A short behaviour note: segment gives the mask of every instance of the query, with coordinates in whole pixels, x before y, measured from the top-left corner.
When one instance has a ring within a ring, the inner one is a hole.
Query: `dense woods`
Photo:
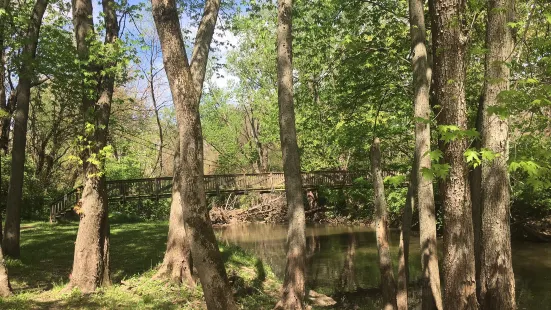
[[[551,306],[550,298],[523,291],[529,281],[516,271],[514,246],[551,242],[551,4],[545,0],[382,0],[175,1],[63,0],[0,0],[0,216],[5,220],[0,228],[0,307],[25,308],[22,298],[60,302],[52,307],[69,307],[67,296],[78,293],[90,299],[109,300],[108,291],[142,297],[144,284],[157,291],[161,282],[172,292],[142,299],[147,307],[227,309],[248,308],[307,309],[311,306],[344,309],[509,309]],[[23,276],[41,265],[28,262],[43,254],[28,251],[35,242],[46,242],[53,247],[64,245],[63,273],[51,272],[63,288],[43,291],[44,281]],[[247,222],[251,231],[268,227],[260,246],[247,253],[219,240],[230,228]],[[134,273],[121,275],[120,261],[113,261],[121,243],[134,248],[123,260],[137,261],[155,249],[155,256]],[[161,225],[160,251],[143,230],[121,238],[120,226]],[[376,287],[360,286],[361,260],[376,252],[369,262],[376,267]],[[263,257],[280,224],[286,237],[274,257]],[[76,204],[61,212],[50,208],[53,202],[68,201],[68,192],[78,196]],[[316,264],[328,264],[322,253],[339,254],[338,266],[315,271]],[[326,185],[305,184],[305,172],[319,172]],[[374,236],[370,249],[359,233],[365,225]],[[334,176],[358,176],[340,183],[321,173],[331,171]],[[241,181],[247,178],[272,182],[263,188]],[[320,284],[319,273],[332,271],[331,284]],[[332,230],[344,236],[337,246],[328,241]],[[274,172],[283,172],[282,186],[274,188]],[[208,176],[215,174],[214,188],[206,191]],[[141,188],[130,182],[148,179]],[[35,283],[42,289],[28,293]],[[333,227],[319,234],[320,227]]]

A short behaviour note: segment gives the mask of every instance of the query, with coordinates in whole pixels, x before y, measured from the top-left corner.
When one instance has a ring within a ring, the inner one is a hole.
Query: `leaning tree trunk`
[[[99,153],[107,144],[108,128],[115,77],[113,73],[100,73],[102,68],[89,64],[85,69],[101,78],[98,87],[99,92],[97,101],[92,99],[85,85],[82,106],[82,112],[87,125],[92,124],[94,128],[93,132],[87,131],[85,135],[86,142],[91,146],[85,148],[82,154],[85,182],[78,212],[81,217],[75,245],[75,249],[73,265],[70,282],[66,289],[77,287],[83,292],[94,292],[97,287],[110,285],[109,264],[109,242],[108,201],[106,183],[104,172],[104,162]],[[78,57],[87,60],[89,56],[90,40],[94,38],[93,32],[92,9],[92,4],[90,0],[76,0],[73,4],[73,21],[75,28]],[[115,8],[115,2],[111,0],[102,0],[106,29],[105,44],[114,44],[118,39],[118,26]],[[99,158],[99,163],[94,163],[87,160],[92,157]],[[111,63],[108,67],[112,68],[117,64]]]
[[[444,185],[443,209],[444,213],[444,254],[443,258],[444,280],[444,307],[451,309],[478,309],[476,294],[476,286],[473,227],[467,164],[463,155],[467,147],[467,141],[462,135],[458,135],[443,145],[444,162],[450,166]],[[434,65],[433,70],[435,99],[441,107],[439,119],[439,125],[446,126],[455,126],[451,130],[457,133],[467,129],[467,112],[465,95],[466,57],[467,38],[463,28],[463,20],[466,14],[465,1],[459,0],[433,0],[431,4],[432,22],[432,30],[435,35],[435,41],[433,45]]]
[[[155,277],[162,278],[194,286],[196,282],[192,276],[193,272],[189,234],[186,234],[186,230],[183,217],[184,216],[183,205],[181,201],[180,182],[174,178],[172,190],[172,198],[171,211],[169,221],[169,230],[167,244],[167,250],[161,267]],[[204,12],[197,33],[190,68],[191,73],[193,80],[193,86],[197,96],[197,102],[200,102],[206,70],[206,66],[208,61],[209,48],[213,35],[220,5],[220,0],[207,0],[205,4]],[[173,165],[173,174],[175,178],[180,170],[180,161],[179,142],[178,149],[175,154]],[[175,277],[179,275],[178,279]]]
[[[508,121],[490,112],[490,108],[499,105],[498,97],[500,92],[508,89],[510,71],[507,63],[510,59],[513,49],[513,42],[511,30],[508,23],[513,21],[514,0],[489,0],[488,5],[488,14],[486,38],[487,52],[485,66],[485,89],[482,119],[482,148],[487,149],[500,155],[492,161],[482,163],[482,184],[481,188],[482,206],[482,213],[480,281],[480,298],[481,308],[491,310],[504,309],[516,309],[515,298],[515,281],[513,271],[511,253],[509,177],[507,169],[508,151]]]
[[[169,222],[169,228],[167,246],[162,265],[154,277],[158,279],[166,279],[178,283],[185,283],[192,287],[196,285],[193,276],[193,269],[191,251],[184,223],[182,203],[180,193],[178,189],[181,188],[181,177],[179,174],[179,144],[174,157],[173,168],[173,176],[172,197]]]
[[[426,45],[426,36],[423,0],[409,0],[410,31],[413,55],[412,60],[414,95],[414,115],[416,120],[415,129],[414,175],[415,191],[414,195],[419,212],[421,261],[422,271],[422,310],[442,309],[442,302],[437,251],[436,228],[436,218],[433,186],[432,181],[423,175],[423,170],[431,168],[431,159],[429,155],[431,134],[430,129],[430,115],[429,92],[431,80],[431,72],[428,62],[428,55]]]
[[[22,200],[26,144],[27,128],[32,81],[35,74],[34,69],[34,64],[42,20],[49,0],[37,0],[34,6],[26,35],[29,42],[23,46],[22,59],[25,64],[21,68],[18,77],[19,79],[17,89],[17,104],[14,116],[13,143],[12,150],[12,159],[10,180],[7,198],[5,230],[2,245],[6,256],[19,257],[20,253],[20,216]]]
[[[379,260],[379,265],[381,280],[381,288],[383,300],[383,309],[390,310],[397,308],[396,291],[396,284],[392,267],[392,263],[390,251],[387,209],[386,201],[384,191],[384,186],[381,168],[381,160],[380,143],[379,139],[375,136],[371,148],[371,172],[373,180],[374,192],[374,200],[377,244]]]
[[[179,131],[180,147],[180,158],[179,175],[181,179],[179,191],[181,195],[185,226],[189,234],[194,265],[197,269],[208,309],[236,309],[231,289],[208,214],[204,185],[203,158],[203,143],[199,110],[199,101],[200,95],[195,86],[198,80],[193,77],[185,50],[176,4],[174,0],[152,0],[152,6],[153,16],[159,36],[163,53],[163,60],[175,107]]]
[[[305,233],[305,218],[299,153],[296,134],[296,129],[293,96],[292,35],[292,0],[278,0],[277,50],[278,97],[280,134],[285,182],[285,188],[288,210],[287,256],[282,296],[276,307],[283,309],[304,309],[306,244]]]

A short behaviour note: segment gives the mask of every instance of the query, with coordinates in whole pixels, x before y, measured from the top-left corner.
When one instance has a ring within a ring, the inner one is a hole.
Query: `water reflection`
[[[338,226],[319,225],[307,227],[307,284],[309,288],[328,295],[341,295],[348,292],[360,292],[364,295],[376,296],[380,277],[377,262],[377,252],[375,232],[370,227],[352,226]],[[517,285],[517,297],[520,309],[551,309],[551,244],[513,243],[513,260]],[[286,227],[281,225],[251,224],[239,226],[238,225],[225,227],[218,230],[220,242],[236,244],[260,257],[264,262],[270,265],[277,276],[282,278],[285,270],[285,253]],[[418,237],[412,237],[410,241],[410,255],[409,264],[411,281],[416,281],[421,275]],[[397,259],[399,235],[396,230],[390,234],[395,273],[397,274]],[[377,309],[376,303],[371,305],[363,303],[361,309]],[[415,297],[411,300],[415,303]]]

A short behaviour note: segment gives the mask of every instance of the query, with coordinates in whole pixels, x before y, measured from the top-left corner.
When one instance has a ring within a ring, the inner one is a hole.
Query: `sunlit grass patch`
[[[95,294],[85,295],[76,290],[64,294],[63,289],[68,282],[73,260],[74,243],[78,227],[77,223],[56,224],[42,223],[24,223],[21,238],[21,259],[8,259],[7,264],[15,296],[0,300],[0,309],[205,309],[201,288],[190,288],[152,279],[156,267],[161,263],[166,245],[166,235],[168,231],[168,222],[149,222],[145,223],[111,224],[111,266],[113,286],[99,289]],[[243,309],[272,309],[276,302],[281,285],[271,270],[258,259],[233,246],[221,245],[220,249],[238,302]]]

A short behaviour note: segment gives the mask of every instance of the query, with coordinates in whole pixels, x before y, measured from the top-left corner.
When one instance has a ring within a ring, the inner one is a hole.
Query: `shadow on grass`
[[[16,291],[31,289],[51,289],[54,285],[68,282],[69,276],[71,271],[74,251],[74,244],[78,227],[77,223],[61,224],[55,224],[39,223],[30,228],[22,231],[21,241],[21,259],[17,260],[8,259],[8,269]],[[144,272],[154,267],[161,262],[164,253],[168,228],[167,223],[135,223],[131,224],[111,224],[111,260],[112,280],[116,283],[124,279]]]
[[[116,223],[111,225],[111,274],[114,285],[108,288],[102,288],[96,294],[82,295],[77,290],[65,295],[60,292],[68,281],[73,259],[74,245],[78,228],[77,223],[52,224],[44,223],[34,223],[22,231],[21,244],[21,260],[7,260],[11,280],[16,296],[0,300],[0,309],[203,309],[204,305],[201,290],[174,285],[151,279],[156,267],[162,260],[165,251],[168,222],[153,222],[151,223]],[[280,285],[270,269],[265,267],[262,261],[233,246],[221,246],[221,251],[238,303],[246,309],[271,309],[275,303]]]

